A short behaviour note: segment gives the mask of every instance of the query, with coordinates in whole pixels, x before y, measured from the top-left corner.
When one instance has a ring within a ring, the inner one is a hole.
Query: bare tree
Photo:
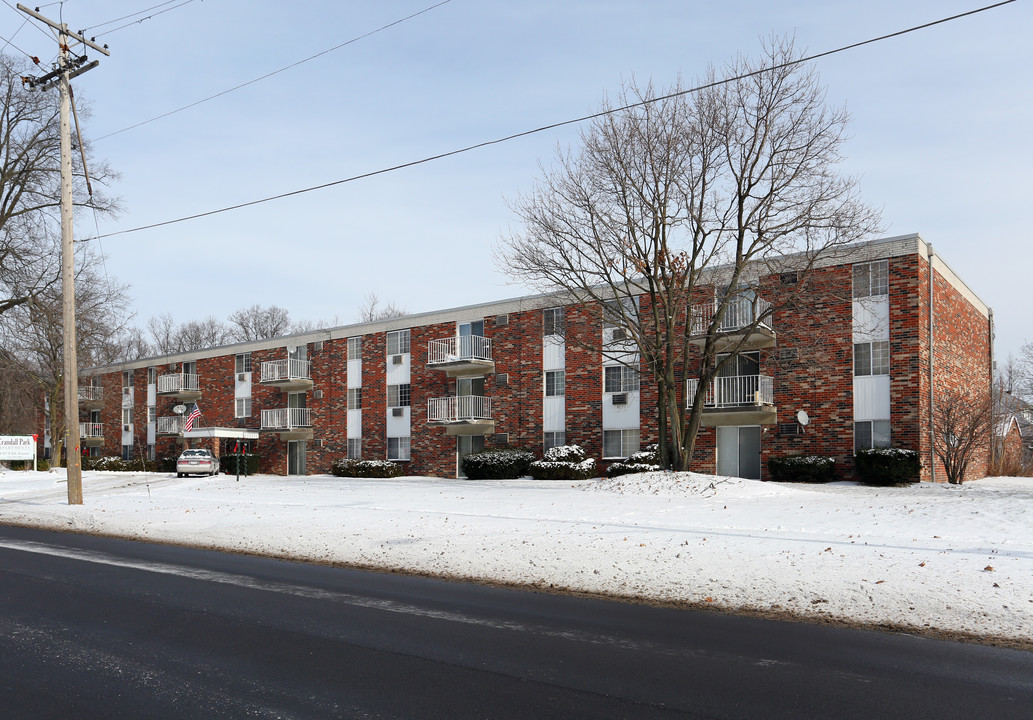
[[[29,301],[33,296],[59,283],[60,265],[49,262],[54,253],[59,252],[60,222],[60,144],[58,99],[56,93],[28,90],[20,80],[30,70],[26,64],[0,53],[0,314]],[[117,203],[98,192],[87,200],[83,169],[76,153],[73,162],[76,208],[88,206],[102,213],[115,212]],[[90,159],[90,178],[96,187],[102,186],[114,176],[105,164]],[[80,117],[86,115],[86,108],[81,107]],[[88,144],[83,147],[89,157]]]
[[[724,82],[711,70],[700,91],[688,92],[679,84],[663,95],[628,83],[618,97],[617,110],[608,105],[582,134],[580,151],[560,153],[556,169],[545,173],[535,190],[513,203],[523,230],[504,239],[497,255],[500,268],[541,291],[563,291],[574,300],[598,307],[601,319],[622,329],[648,370],[657,389],[661,460],[681,470],[690,467],[707,389],[719,370],[744,350],[747,337],[777,312],[800,304],[816,263],[844,245],[860,241],[879,231],[879,215],[859,198],[856,180],[836,172],[848,117],[844,110],[828,109],[817,76],[800,65],[791,41],[771,41],[760,63],[741,58],[728,65]],[[758,303],[757,285],[762,278],[788,267],[795,273],[795,284]],[[753,310],[737,339],[727,344],[720,330],[725,315],[745,301]],[[681,398],[681,371],[699,378],[689,406]],[[625,348],[608,349],[599,338],[601,350],[626,359]]]
[[[274,305],[264,308],[257,304],[235,311],[228,318],[231,327],[230,332],[232,341],[243,342],[276,337],[286,334],[291,330],[292,324],[287,310]]]
[[[989,395],[981,395],[953,389],[942,390],[936,401],[933,417],[934,426],[933,439],[934,452],[943,464],[949,483],[960,484],[973,460],[982,453],[988,452],[991,446],[994,418],[993,403]]]
[[[153,317],[148,322],[148,329],[151,335],[150,345],[158,354],[173,354],[214,347],[232,342],[233,338],[233,330],[212,315],[200,321],[190,321],[178,325],[170,314],[165,313]]]
[[[384,304],[375,293],[371,291],[367,294],[359,308],[356,315],[356,319],[360,322],[369,322],[403,316],[409,313],[407,310],[397,306],[392,302]]]
[[[56,458],[60,458],[65,430],[63,394],[64,390],[63,339],[63,304],[59,286],[37,289],[26,302],[11,307],[0,318],[0,354],[5,362],[31,381],[31,388],[23,382],[23,387],[29,394],[29,400],[38,412],[49,406],[52,444]],[[99,271],[99,260],[87,245],[81,245],[77,254],[76,299],[77,352],[82,367],[106,361],[117,351],[119,335],[130,331],[127,288]],[[55,255],[53,262],[58,263],[61,259]]]

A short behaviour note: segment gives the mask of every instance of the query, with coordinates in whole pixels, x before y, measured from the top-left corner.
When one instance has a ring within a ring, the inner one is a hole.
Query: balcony
[[[80,423],[79,427],[80,441],[83,446],[99,446],[103,445],[103,425],[100,423]]]
[[[465,335],[437,340],[433,340],[428,343],[428,368],[445,370],[448,377],[481,376],[496,372],[492,352],[492,339],[476,335]]]
[[[261,366],[261,383],[275,386],[284,391],[310,390],[313,386],[313,382],[311,378],[311,360],[283,359],[263,362]]]
[[[492,415],[491,398],[471,395],[434,398],[428,400],[427,416],[428,424],[446,427],[447,435],[481,435],[493,433],[495,424]]]
[[[102,387],[88,384],[78,386],[79,404],[80,409],[85,410],[100,410],[103,406],[103,396]]]
[[[184,419],[182,415],[159,417],[156,420],[156,435],[161,435],[165,436],[174,435],[179,435],[183,433]]]
[[[772,425],[777,423],[777,411],[773,401],[773,377],[758,375],[716,377],[706,390],[701,426],[708,427],[739,425]],[[688,379],[686,383],[686,404],[690,408],[698,386],[698,379]]]
[[[156,394],[163,396],[170,396],[182,402],[192,402],[200,399],[202,394],[199,387],[198,375],[187,373],[176,373],[159,376],[157,380]]]
[[[308,440],[313,438],[311,415],[311,408],[280,408],[276,409],[261,410],[261,429],[267,431],[276,431],[280,433],[281,440]]]
[[[776,335],[770,324],[771,318],[770,314],[753,328],[753,323],[771,309],[771,303],[765,300],[753,297],[738,297],[728,302],[721,323],[717,329],[718,335],[715,351],[721,352],[737,343],[747,334],[745,341],[739,350],[754,350],[775,346]],[[692,322],[690,340],[692,344],[702,347],[705,342],[709,326],[717,309],[716,303],[706,303],[692,306]]]

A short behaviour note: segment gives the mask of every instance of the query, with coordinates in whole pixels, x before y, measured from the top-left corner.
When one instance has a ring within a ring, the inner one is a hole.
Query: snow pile
[[[68,506],[63,471],[0,473],[0,522],[141,538],[301,559],[668,602],[908,628],[919,631],[987,636],[1033,645],[1033,479],[990,478],[957,486],[922,484],[899,488],[872,488],[851,483],[783,484],[687,473],[652,472],[593,481],[507,480],[474,481],[407,477],[383,479],[253,476],[180,479],[155,473],[84,472],[84,506]]]

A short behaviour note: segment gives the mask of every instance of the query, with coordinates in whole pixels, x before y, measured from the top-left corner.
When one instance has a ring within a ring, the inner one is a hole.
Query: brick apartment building
[[[222,455],[242,443],[261,456],[261,471],[278,474],[327,473],[333,460],[347,456],[405,462],[407,474],[456,477],[459,454],[502,445],[540,451],[558,444],[580,444],[597,460],[619,459],[656,440],[655,389],[632,368],[604,358],[599,343],[620,343],[620,329],[604,326],[597,312],[583,305],[559,305],[549,296],[531,296],[95,368],[85,371],[80,388],[82,445],[90,454],[159,457],[177,454],[184,445],[208,447]],[[824,289],[818,313],[777,312],[748,341],[746,350],[710,387],[693,465],[697,471],[766,478],[768,458],[791,454],[833,455],[842,476],[851,476],[854,448],[891,445],[921,452],[924,480],[945,480],[943,468],[931,460],[931,405],[939,388],[962,387],[976,394],[991,392],[993,314],[920,236],[907,234],[848,249],[815,269],[809,279]],[[761,277],[757,292],[725,318],[730,337],[761,307],[766,279]],[[184,417],[196,402],[202,414],[197,426],[184,433]],[[687,393],[695,392],[691,357],[683,369]],[[971,472],[983,473],[986,459],[979,459]]]

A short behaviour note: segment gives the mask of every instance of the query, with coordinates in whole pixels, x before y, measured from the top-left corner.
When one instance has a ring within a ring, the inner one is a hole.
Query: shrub
[[[331,468],[332,475],[339,477],[374,478],[391,478],[400,476],[402,472],[402,466],[394,462],[378,460],[360,460],[344,458],[333,461]]]
[[[255,453],[247,453],[239,456],[235,454],[223,455],[220,459],[220,466],[221,472],[231,475],[237,475],[237,471],[238,457],[240,462],[240,475],[255,475],[259,473],[259,455]]]
[[[632,454],[625,460],[611,464],[608,468],[606,474],[610,478],[622,475],[655,471],[661,469],[658,456],[658,445],[652,444],[642,450]]]
[[[50,469],[50,464],[48,460],[41,459],[37,461],[37,471],[46,471]]]
[[[157,463],[139,458],[124,460],[118,456],[95,457],[85,456],[81,460],[81,466],[83,470],[94,470],[112,472],[152,472],[157,471]]]
[[[515,449],[492,449],[464,455],[460,461],[461,468],[465,476],[470,479],[508,479],[521,477],[528,474],[530,465],[535,457],[531,452]]]
[[[797,455],[771,458],[768,462],[768,468],[772,480],[778,482],[793,482],[822,483],[834,481],[836,477],[833,457],[810,455]]]
[[[165,473],[171,473],[176,472],[176,464],[178,459],[178,455],[174,455],[172,456],[165,456],[158,458],[156,463],[158,472]]]
[[[545,452],[544,460],[532,462],[529,467],[529,473],[534,479],[557,480],[584,480],[595,476],[596,464],[594,460],[589,458],[583,448],[577,445],[565,445],[551,448]]]
[[[855,465],[859,478],[866,484],[886,486],[918,482],[920,478],[921,464],[918,453],[913,450],[894,448],[875,448],[858,451],[855,455]]]

